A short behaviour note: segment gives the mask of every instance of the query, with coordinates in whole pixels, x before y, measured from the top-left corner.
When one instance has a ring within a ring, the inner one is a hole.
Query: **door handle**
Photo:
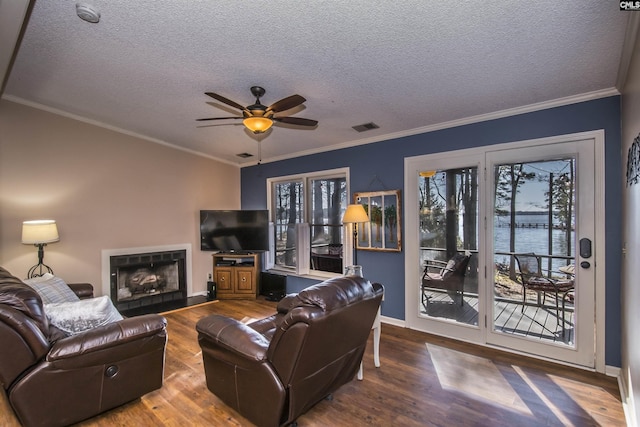
[[[582,261],[580,264],[581,267],[585,269],[591,268],[590,267],[590,263],[587,261]]]

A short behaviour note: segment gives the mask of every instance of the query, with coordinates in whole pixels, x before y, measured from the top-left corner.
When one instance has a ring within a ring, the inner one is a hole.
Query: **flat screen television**
[[[206,251],[235,252],[253,252],[269,250],[269,227],[267,210],[200,210],[200,219],[201,250]]]

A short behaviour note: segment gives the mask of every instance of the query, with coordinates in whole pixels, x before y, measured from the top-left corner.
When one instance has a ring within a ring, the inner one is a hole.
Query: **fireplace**
[[[187,270],[189,258],[187,249],[176,249],[172,250],[160,250],[152,252],[120,253],[108,256],[109,279],[109,294],[116,308],[125,315],[133,315],[164,311],[185,306],[187,299]]]

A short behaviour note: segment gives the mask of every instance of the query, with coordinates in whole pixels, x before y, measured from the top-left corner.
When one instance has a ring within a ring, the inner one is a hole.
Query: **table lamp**
[[[44,246],[50,243],[59,241],[59,236],[55,220],[36,220],[34,221],[24,221],[22,228],[22,244],[32,244],[38,248],[38,263],[29,269],[27,278],[39,277],[48,272],[53,274],[53,270],[48,266],[43,263],[44,253]]]

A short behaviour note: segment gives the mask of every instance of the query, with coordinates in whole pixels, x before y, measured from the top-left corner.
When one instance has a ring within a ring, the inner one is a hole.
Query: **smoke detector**
[[[78,17],[87,22],[94,23],[98,23],[100,20],[100,15],[99,11],[92,6],[87,4],[81,3],[76,3],[76,12]]]

